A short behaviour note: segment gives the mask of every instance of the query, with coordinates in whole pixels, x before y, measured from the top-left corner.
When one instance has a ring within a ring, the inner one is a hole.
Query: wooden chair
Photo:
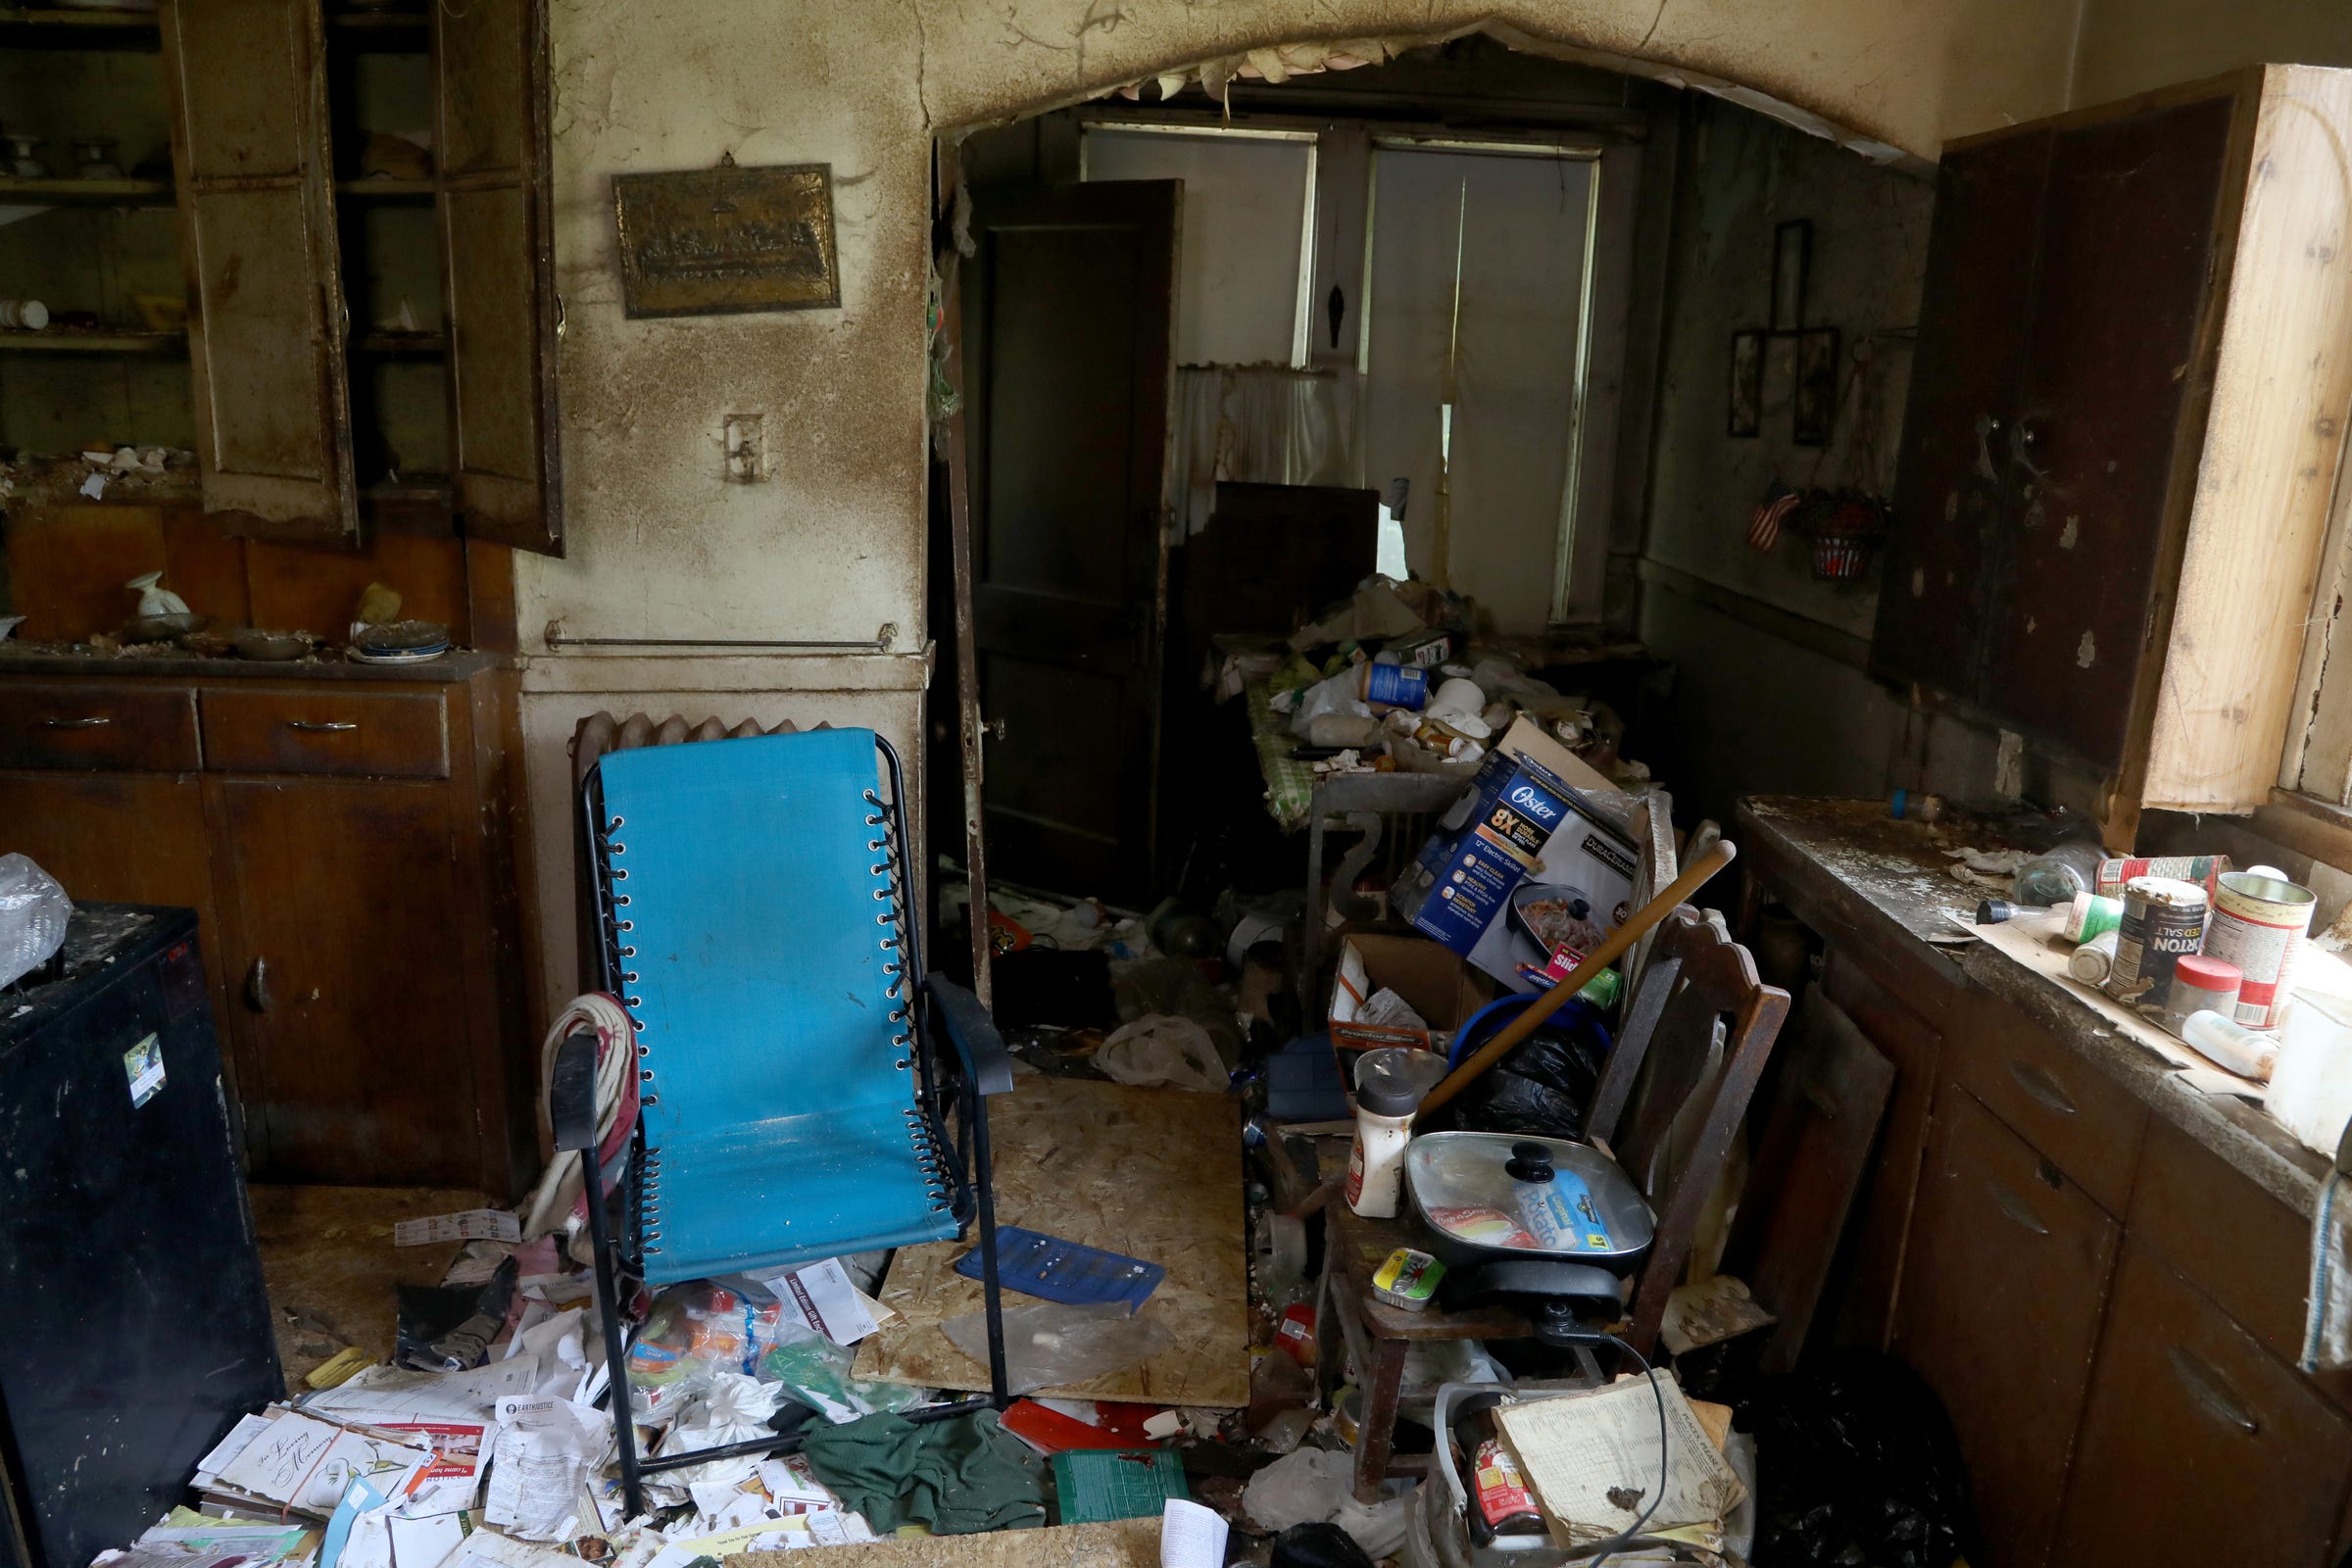
[[[1636,1278],[1624,1339],[1645,1357],[1652,1356],[1668,1295],[1681,1280],[1706,1208],[1791,1004],[1788,992],[1762,983],[1749,953],[1731,939],[1719,916],[1683,905],[1658,927],[1656,944],[1585,1119],[1587,1140],[1613,1155],[1642,1192],[1655,1213],[1655,1237]]]

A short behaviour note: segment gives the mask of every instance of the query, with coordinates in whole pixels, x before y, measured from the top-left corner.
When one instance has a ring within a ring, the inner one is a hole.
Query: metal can
[[[2096,870],[2093,892],[2101,897],[2120,898],[2131,881],[2142,877],[2175,879],[2200,884],[2211,897],[2217,877],[2231,870],[2232,863],[2228,856],[2199,856],[2152,858],[2112,858],[2101,861]]]
[[[2069,959],[2069,972],[2076,979],[2089,985],[2104,986],[2111,973],[2119,938],[2116,930],[2110,929],[2082,943]]]
[[[2212,903],[2204,952],[2236,965],[2244,977],[2232,1016],[2240,1025],[2261,1030],[2275,1028],[2291,988],[2291,970],[2313,917],[2317,898],[2310,889],[2254,870],[2222,875]]]
[[[2168,1000],[2179,957],[2200,952],[2209,906],[2205,889],[2192,881],[2143,874],[2126,884],[2116,954],[2107,989],[2121,1002],[2161,1007]]]

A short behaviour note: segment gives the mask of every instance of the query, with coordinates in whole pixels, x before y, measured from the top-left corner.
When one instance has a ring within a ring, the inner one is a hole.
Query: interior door
[[[987,733],[982,797],[992,866],[1009,881],[1135,901],[1152,887],[1160,649],[1165,617],[1164,490],[1173,383],[1174,275],[1181,184],[1173,181],[1103,182],[974,198],[971,230],[978,252],[964,264],[963,331],[973,546],[972,593],[981,713]]]
[[[440,169],[437,196],[449,339],[453,493],[468,536],[561,556],[563,537],[556,454],[557,293],[553,274],[547,139],[541,114],[549,93],[545,0],[474,0],[466,6],[433,6]]]
[[[165,0],[160,22],[174,122],[173,149],[189,299],[188,328],[203,498],[207,512],[226,514],[245,531],[292,538],[356,538],[358,523],[345,349],[346,337],[326,133],[323,26],[318,0]]]
[[[463,936],[451,913],[463,904],[450,790],[440,784],[240,777],[218,785],[227,862],[224,911],[234,944],[230,966],[239,994],[229,1021],[252,1079],[242,1086],[248,1117],[267,1131],[257,1143],[257,1178],[335,1183],[473,1187],[482,1179],[484,1134],[479,1120],[489,1088],[475,1080]],[[306,891],[323,877],[333,889],[315,897]]]

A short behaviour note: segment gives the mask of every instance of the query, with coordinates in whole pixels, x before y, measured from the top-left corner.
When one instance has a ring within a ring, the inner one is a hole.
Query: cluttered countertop
[[[2230,1076],[2177,1048],[2171,1061],[2157,1055],[2150,1030],[2127,1027],[2096,1007],[2086,988],[2020,960],[2021,943],[2014,936],[1997,945],[1975,921],[1976,906],[1993,892],[1985,873],[1954,874],[1969,867],[1965,850],[1995,853],[2014,847],[1984,823],[1896,821],[1885,802],[1768,795],[1741,801],[1737,835],[1767,866],[1778,862],[1824,873],[1843,889],[1847,913],[1858,914],[1876,936],[1908,948],[1911,956],[2012,1004],[2162,1117],[2304,1217],[2313,1215],[2329,1165],[2250,1098],[2261,1086],[2224,1081]],[[2339,977],[2344,966],[2313,952],[2304,973],[2322,969]]]

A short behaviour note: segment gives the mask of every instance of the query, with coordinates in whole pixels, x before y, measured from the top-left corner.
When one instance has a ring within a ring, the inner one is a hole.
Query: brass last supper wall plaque
[[[735,168],[615,175],[613,183],[626,315],[632,318],[789,310],[841,305],[829,164]]]

